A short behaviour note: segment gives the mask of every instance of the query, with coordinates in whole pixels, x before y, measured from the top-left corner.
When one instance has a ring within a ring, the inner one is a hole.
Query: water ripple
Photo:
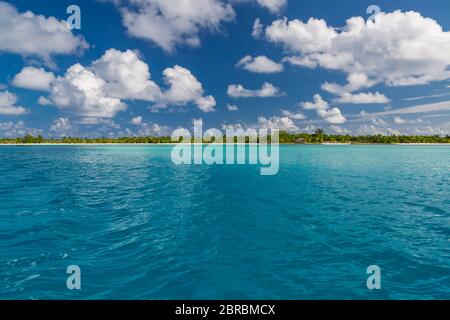
[[[2,299],[215,299],[450,299],[450,224],[449,177],[450,159],[447,147],[420,147],[360,146],[356,147],[282,146],[280,173],[272,177],[262,177],[255,166],[175,166],[170,163],[170,146],[96,147],[79,147],[0,148],[0,293]],[[366,267],[375,264],[382,268],[382,291],[372,292],[366,289]],[[69,291],[66,287],[66,267],[74,263],[82,268],[82,291]]]

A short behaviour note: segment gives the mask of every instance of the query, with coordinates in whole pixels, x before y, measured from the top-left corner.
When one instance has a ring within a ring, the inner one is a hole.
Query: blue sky
[[[112,136],[169,134],[178,127],[191,127],[193,119],[202,119],[205,127],[275,128],[296,132],[311,132],[320,127],[329,132],[356,134],[450,134],[450,3],[446,1],[369,1],[217,0],[190,0],[176,1],[148,0],[58,1],[0,1],[0,136],[5,137],[42,133],[47,136]],[[81,8],[81,30],[69,30],[63,21],[67,18],[66,8],[73,3]],[[368,22],[367,7],[377,4],[382,12],[372,21]]]

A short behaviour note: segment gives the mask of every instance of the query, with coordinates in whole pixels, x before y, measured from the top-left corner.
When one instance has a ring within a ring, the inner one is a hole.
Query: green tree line
[[[285,132],[280,132],[279,141],[282,144],[304,144],[337,143],[370,144],[423,143],[439,143],[441,144],[450,143],[450,136],[422,136],[392,135],[388,136],[382,135],[365,135],[361,136],[345,135],[328,134],[319,128],[315,133],[311,134],[305,133],[299,133],[297,134]],[[150,136],[130,137],[110,138],[106,137],[90,138],[71,137],[53,138],[46,138],[41,135],[33,136],[29,134],[23,137],[11,138],[0,138],[0,144],[125,144],[162,144],[173,143],[170,137],[166,136],[158,137]],[[250,142],[247,136],[246,142]],[[234,141],[237,142],[237,137]]]

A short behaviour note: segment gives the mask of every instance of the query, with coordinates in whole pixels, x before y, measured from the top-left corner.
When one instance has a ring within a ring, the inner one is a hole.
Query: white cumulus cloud
[[[216,101],[214,97],[210,95],[209,96],[203,97],[198,98],[196,102],[197,107],[204,112],[213,112],[217,111],[213,108],[216,106]]]
[[[261,56],[253,57],[247,55],[240,60],[236,65],[237,67],[241,67],[250,72],[259,73],[275,73],[283,71],[283,65],[272,60],[265,56]]]
[[[329,26],[325,20],[310,18],[306,23],[297,19],[289,21],[285,18],[277,20],[265,29],[265,33],[268,40],[272,42],[282,44],[289,53],[297,54],[297,58],[290,57],[289,61],[312,68],[321,67],[326,69],[343,71],[349,75],[355,74],[364,75],[359,79],[365,79],[365,83],[361,83],[360,87],[369,87],[379,83],[383,83],[389,86],[399,86],[423,84],[450,78],[450,32],[446,31],[433,19],[424,17],[419,13],[411,11],[407,12],[396,11],[389,13],[381,13],[376,17],[375,22],[367,22],[361,17],[355,17],[348,19],[345,26],[339,29]]]
[[[283,7],[287,5],[287,0],[256,0],[258,4],[266,8],[271,12],[277,14],[275,13],[279,13],[283,8]]]
[[[269,83],[265,82],[260,89],[253,90],[245,89],[242,85],[238,84],[239,85],[233,84],[228,86],[228,92],[227,92],[230,97],[236,98],[240,98],[261,97],[259,98],[275,97],[283,95],[279,88],[276,87]]]
[[[287,117],[294,120],[302,120],[306,119],[306,116],[304,114],[300,113],[294,113],[290,111],[286,110],[282,110],[282,115],[285,117]]]
[[[166,91],[162,92],[159,86],[151,80],[150,68],[139,56],[137,52],[132,50],[122,51],[114,49],[108,49],[101,58],[92,62],[91,66],[86,67],[80,64],[76,64],[70,67],[64,75],[55,77],[49,84],[50,96],[38,98],[41,105],[54,105],[60,109],[82,117],[95,119],[100,118],[113,118],[119,112],[127,109],[126,100],[139,100],[153,102],[159,108],[164,108],[170,105],[185,105],[191,102],[204,112],[212,112],[216,103],[214,96],[204,96],[202,85],[188,69],[178,66],[165,69],[163,74],[166,83],[169,87]],[[33,71],[35,76],[39,72]]]
[[[50,128],[50,132],[58,136],[68,136],[76,131],[75,130],[75,129],[68,118],[60,117],[56,119],[55,119],[52,124]]]
[[[106,81],[105,90],[113,97],[121,99],[132,99],[153,101],[159,99],[161,94],[160,89],[154,82],[150,80],[151,75],[149,70],[149,66],[143,61],[139,57],[137,52],[129,50],[123,52],[115,49],[108,49],[105,53],[99,60],[94,61],[91,70],[98,76]]]
[[[21,137],[26,135],[27,134],[32,134],[33,136],[37,136],[38,134],[42,134],[42,130],[32,128],[28,128],[24,122],[22,121],[15,122],[9,121],[11,122],[6,122],[0,123],[0,136],[9,138],[14,137]]]
[[[136,116],[131,119],[130,123],[137,127],[137,130],[134,131],[126,128],[126,134],[132,136],[159,136],[164,135],[169,136],[172,130],[168,126],[162,125],[155,123],[149,123],[145,121],[142,116]]]
[[[191,72],[187,69],[177,65],[172,68],[166,68],[163,72],[165,82],[169,85],[169,89],[164,92],[165,100],[173,104],[178,104],[182,105],[188,103],[186,102],[194,101],[201,97],[203,93],[202,85]]]
[[[41,106],[45,106],[52,105],[52,102],[47,98],[43,96],[40,96],[38,99],[38,104],[43,105]]]
[[[231,130],[238,131],[242,130],[243,133],[255,132],[255,131],[260,129],[275,130],[291,132],[296,132],[300,130],[289,117],[285,117],[273,116],[271,117],[259,116],[256,122],[252,123],[239,122],[235,123],[229,123],[223,122],[221,125],[222,130]]]
[[[82,36],[74,36],[65,21],[60,21],[53,17],[47,18],[41,15],[36,15],[30,11],[19,13],[15,7],[8,3],[0,1],[0,52],[5,52],[18,54],[26,56],[38,56],[49,62],[52,55],[59,54],[73,54],[85,49],[89,46]]]
[[[168,52],[172,52],[178,45],[198,46],[201,44],[200,33],[205,30],[213,31],[217,31],[223,22],[231,21],[235,18],[235,13],[231,5],[219,0],[186,0],[174,2],[165,0],[115,0],[119,5],[122,16],[123,23],[127,30],[129,35],[150,41],[154,43]]]
[[[177,65],[172,68],[167,68],[163,71],[164,79],[169,88],[163,92],[163,99],[162,104],[183,105],[190,103],[195,103],[200,110],[207,112],[215,111],[214,108],[216,104],[215,98],[212,96],[203,96],[204,92],[202,85],[192,73],[187,69]]]
[[[299,129],[294,123],[291,118],[287,117],[280,117],[276,116],[268,118],[262,117],[262,116],[258,118],[258,124],[259,128],[266,129],[277,129],[281,131],[296,131]]]
[[[342,86],[335,83],[331,83],[327,82],[322,85],[322,89],[330,93],[337,95],[338,97],[335,101],[340,103],[357,104],[385,104],[390,102],[390,99],[383,94],[379,92],[367,92],[354,93],[352,92],[373,86],[376,82],[368,79],[367,75],[363,73],[353,73],[348,75],[347,80],[348,83],[346,85]]]
[[[301,105],[305,110],[314,110],[317,112],[318,116],[322,118],[329,123],[334,124],[342,124],[346,122],[346,118],[342,114],[339,108],[335,107],[331,108],[328,103],[329,102],[324,101],[320,95],[316,94],[314,97],[314,102],[302,102]]]
[[[25,88],[33,90],[47,91],[51,90],[50,84],[55,78],[54,73],[45,71],[43,68],[28,67],[24,67],[13,79],[12,84],[17,87]]]
[[[404,124],[408,123],[407,120],[405,120],[399,117],[394,117],[394,122],[397,124]]]
[[[227,103],[227,107],[228,111],[233,112],[238,111],[239,109],[236,105],[228,104]]]
[[[60,76],[55,79],[52,84],[50,99],[54,105],[63,110],[71,112],[79,116],[90,117],[111,118],[115,116],[118,112],[126,109],[127,105],[118,98],[113,97],[108,94],[106,81],[87,68],[79,64],[75,64],[68,69],[64,76]]]
[[[18,99],[16,95],[8,91],[3,91],[5,92],[0,92],[0,114],[3,115],[7,115],[16,116],[25,114],[29,111],[23,107],[19,106],[16,105]]]
[[[131,124],[136,125],[141,125],[143,122],[143,117],[141,116],[135,116],[137,117],[133,117],[131,120]]]
[[[342,103],[355,104],[385,104],[390,102],[390,99],[388,98],[383,94],[379,92],[371,93],[372,92],[366,93],[365,92],[354,94],[346,92],[343,92],[337,100],[336,98],[336,102]]]
[[[260,39],[264,32],[263,27],[263,26],[259,18],[255,19],[252,30],[252,37],[256,39]]]

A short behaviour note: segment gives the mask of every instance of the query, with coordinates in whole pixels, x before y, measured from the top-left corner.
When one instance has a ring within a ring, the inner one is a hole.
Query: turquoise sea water
[[[0,146],[0,299],[333,299],[450,299],[450,146],[281,146],[281,161],[279,175],[261,177],[258,166],[174,166],[170,159],[171,146],[52,146],[20,147]],[[72,292],[66,288],[66,268],[70,265],[80,265],[82,290]],[[371,291],[366,288],[366,267],[377,264],[381,269],[381,290]]]

